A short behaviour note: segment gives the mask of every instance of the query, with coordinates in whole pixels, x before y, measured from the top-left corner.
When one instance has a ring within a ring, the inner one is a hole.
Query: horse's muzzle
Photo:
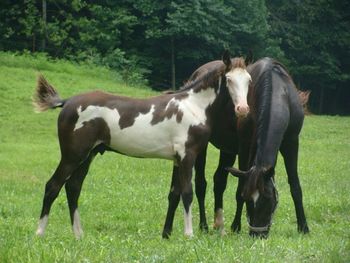
[[[248,114],[250,110],[248,105],[237,105],[235,108],[235,112],[237,117],[241,118],[245,118]]]

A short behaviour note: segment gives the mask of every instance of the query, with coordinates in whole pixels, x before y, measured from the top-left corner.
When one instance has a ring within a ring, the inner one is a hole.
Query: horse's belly
[[[179,152],[184,151],[185,143],[187,140],[187,129],[174,121],[168,120],[155,125],[151,125],[150,122],[146,122],[136,121],[132,126],[122,129],[121,129],[116,125],[111,125],[111,134],[110,147],[114,150],[130,156],[150,158],[160,158],[174,160],[175,157]]]
[[[103,141],[113,150],[131,156],[137,157],[156,158],[160,158],[174,160],[176,155],[183,159],[185,155],[185,145],[188,138],[189,127],[200,123],[198,119],[193,119],[193,115],[187,116],[185,112],[181,122],[179,122],[176,117],[166,118],[162,122],[152,123],[154,107],[151,108],[150,112],[143,114],[139,114],[131,125],[126,127],[119,124],[120,119],[119,112],[115,109],[111,109],[104,107],[90,105],[83,111],[78,107],[78,113],[79,117],[74,130],[77,130],[84,127],[85,123],[97,118],[103,119],[108,126],[109,140]],[[95,130],[100,127],[94,127]]]
[[[175,155],[174,147],[172,141],[164,138],[157,138],[148,136],[141,132],[134,134],[130,132],[121,132],[117,134],[111,134],[110,148],[116,151],[124,154],[130,156],[136,157],[153,158],[157,158],[168,159],[173,160]]]

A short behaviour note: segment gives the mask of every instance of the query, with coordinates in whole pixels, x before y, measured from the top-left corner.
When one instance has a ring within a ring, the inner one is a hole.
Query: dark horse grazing
[[[162,237],[168,237],[171,233],[174,214],[181,196],[184,207],[185,235],[191,236],[193,232],[192,225],[191,206],[193,194],[191,181],[192,171],[197,155],[206,145],[217,116],[221,114],[224,107],[230,99],[236,104],[248,105],[245,97],[240,94],[247,94],[250,78],[243,60],[239,58],[231,60],[229,54],[225,52],[222,64],[212,69],[202,77],[184,87],[182,91],[144,99],[138,99],[113,95],[98,91],[82,94],[63,100],[59,96],[55,89],[41,76],[38,81],[34,102],[40,111],[59,107],[63,108],[58,118],[58,134],[61,152],[61,160],[56,170],[46,185],[42,210],[37,231],[37,235],[43,235],[46,227],[51,206],[64,184],[65,186],[72,226],[75,235],[78,239],[82,234],[82,229],[78,212],[78,200],[84,179],[88,171],[90,164],[97,153],[112,151],[135,157],[154,158],[160,158],[172,160],[174,165],[171,189],[169,195],[169,206]],[[242,98],[242,102],[236,98]]]
[[[225,109],[216,121],[209,140],[212,144],[220,150],[220,157],[219,164],[214,176],[215,214],[214,227],[223,230],[223,194],[226,188],[228,171],[240,178],[236,193],[237,208],[235,218],[231,227],[233,231],[239,232],[241,228],[241,216],[244,202],[246,202],[248,223],[251,235],[258,235],[267,236],[272,220],[272,216],[277,205],[277,191],[274,184],[274,171],[278,150],[282,153],[284,160],[291,192],[296,211],[298,231],[305,233],[309,233],[302,202],[302,192],[299,181],[297,170],[299,135],[303,122],[304,116],[303,109],[295,85],[284,67],[274,59],[264,58],[248,66],[247,70],[251,74],[252,83],[249,89],[248,102],[250,109],[250,113],[247,118],[237,118],[234,113],[234,106],[231,101],[227,102]],[[206,147],[198,156],[195,166],[196,170],[196,190],[200,211],[200,228],[208,229],[205,214],[204,203],[206,184],[204,172],[206,153]],[[202,66],[191,75],[190,82],[210,70],[223,62],[213,61]],[[239,170],[232,168],[226,169],[234,164],[237,153],[239,157]]]

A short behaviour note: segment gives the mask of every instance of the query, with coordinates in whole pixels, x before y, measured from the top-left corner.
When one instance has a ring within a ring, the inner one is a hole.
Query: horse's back
[[[248,66],[248,71],[253,75],[253,84],[260,88],[264,88],[263,85],[259,85],[259,82],[262,82],[264,78],[271,76],[271,87],[272,91],[271,106],[272,113],[275,119],[280,114],[288,123],[288,129],[297,131],[299,133],[303,122],[304,116],[303,108],[299,98],[297,90],[291,77],[284,66],[277,61],[268,57],[266,57],[259,60],[252,65]]]

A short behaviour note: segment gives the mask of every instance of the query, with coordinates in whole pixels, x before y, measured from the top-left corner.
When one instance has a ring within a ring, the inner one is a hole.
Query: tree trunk
[[[319,106],[318,113],[321,114],[322,114],[323,110],[324,93],[324,87],[321,87],[320,90],[320,97]]]
[[[46,0],[43,0],[42,3],[42,11],[43,27],[43,32],[42,47],[42,51],[45,51],[46,47],[46,42],[47,34],[46,30],[47,16],[47,5]]]
[[[174,38],[172,35],[171,40],[171,86],[172,90],[175,90],[176,89],[175,78],[175,53],[174,42]]]

